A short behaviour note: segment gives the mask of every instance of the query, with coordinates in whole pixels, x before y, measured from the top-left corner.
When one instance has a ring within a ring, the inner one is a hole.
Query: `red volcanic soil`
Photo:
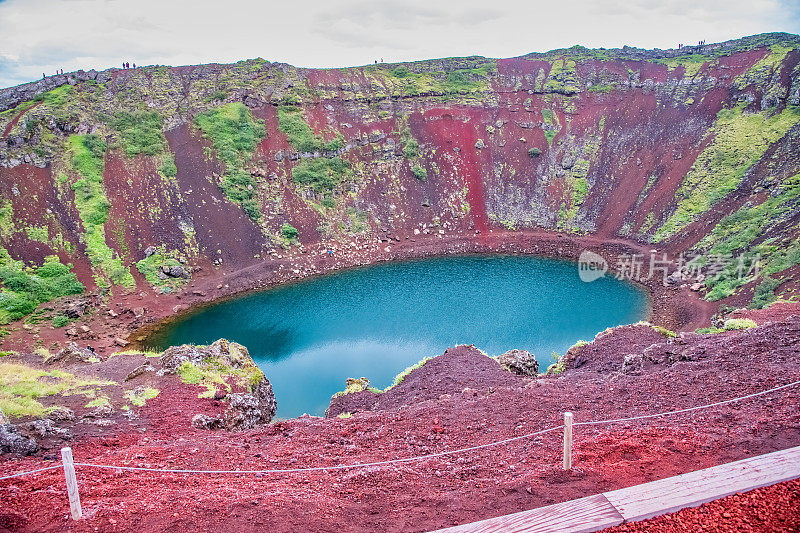
[[[557,431],[496,446],[412,462],[347,470],[260,474],[171,474],[127,472],[77,467],[85,519],[71,523],[61,472],[56,470],[0,482],[0,528],[16,531],[130,531],[239,530],[304,531],[423,531],[515,512],[667,477],[800,444],[799,387],[787,389],[714,408],[658,418],[575,428],[574,471],[560,470],[561,434]],[[583,365],[558,377],[528,378],[505,373],[474,348],[457,347],[410,374],[408,387],[390,391],[381,410],[358,411],[348,418],[323,419],[308,417],[276,422],[262,429],[230,434],[192,429],[188,421],[194,413],[215,409],[213,400],[196,399],[199,386],[170,385],[166,375],[161,394],[138,410],[136,420],[118,423],[101,436],[75,436],[72,445],[77,462],[138,467],[249,470],[302,468],[383,461],[458,449],[506,439],[560,425],[563,411],[572,410],[577,422],[650,414],[717,402],[800,380],[800,316],[792,316],[746,331],[703,336],[687,334],[671,339],[653,336],[649,326],[626,326],[599,336]],[[42,457],[0,461],[0,476],[53,464],[52,460]],[[649,361],[639,374],[621,374],[622,359],[629,353],[646,353]],[[620,347],[648,335],[649,348],[633,345],[627,351]]]
[[[741,493],[736,494],[693,508],[635,523],[625,524],[604,530],[607,533],[630,533],[637,532],[660,533],[670,533],[704,531],[713,533],[744,532],[796,532],[800,530],[800,480],[794,480]]]

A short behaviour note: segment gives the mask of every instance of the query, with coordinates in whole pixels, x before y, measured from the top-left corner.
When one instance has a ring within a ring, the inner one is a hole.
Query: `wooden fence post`
[[[72,518],[76,521],[82,517],[82,512],[76,476],[73,461],[72,451],[70,447],[62,447],[61,453],[69,500]]]
[[[563,459],[563,470],[571,470],[572,466],[572,436],[573,414],[570,412],[564,412],[564,436]]]

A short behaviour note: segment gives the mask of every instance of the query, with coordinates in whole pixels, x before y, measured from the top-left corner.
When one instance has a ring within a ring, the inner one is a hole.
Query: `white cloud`
[[[395,61],[462,55],[510,56],[578,44],[609,47],[628,45],[665,48],[702,39],[712,42],[768,31],[800,32],[800,17],[795,0],[628,0],[555,2],[551,0],[485,2],[476,0],[405,0],[401,2],[351,0],[274,2],[186,0],[0,0],[0,87],[32,80],[61,68],[66,70],[115,67],[125,60],[139,64],[177,64],[232,61],[259,56],[269,60],[288,62],[299,66],[326,67],[365,64],[379,58]]]

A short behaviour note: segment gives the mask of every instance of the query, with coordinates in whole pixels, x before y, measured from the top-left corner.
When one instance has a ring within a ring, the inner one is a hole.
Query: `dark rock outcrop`
[[[62,349],[53,356],[47,359],[45,363],[52,364],[57,362],[61,364],[68,364],[76,362],[89,363],[96,357],[94,353],[87,348],[81,348],[74,342],[69,342],[66,347]]]
[[[21,435],[18,431],[16,427],[10,424],[0,425],[0,453],[8,453],[26,456],[36,453],[39,449],[39,445],[34,439]]]
[[[518,375],[531,376],[535,376],[538,372],[539,367],[536,358],[529,351],[514,349],[504,353],[498,357],[498,362],[505,367],[511,372]]]
[[[169,348],[162,354],[160,361],[162,373],[175,373],[185,362],[202,368],[209,365],[216,371],[221,371],[224,378],[224,368],[228,367],[232,370],[246,369],[250,371],[250,379],[245,391],[213,394],[215,399],[223,399],[229,404],[221,416],[211,416],[197,413],[192,419],[192,424],[195,428],[236,430],[251,429],[269,423],[275,415],[277,404],[271,384],[252,359],[247,348],[237,343],[222,338],[207,346],[183,345]],[[238,377],[230,376],[235,380],[242,379]]]

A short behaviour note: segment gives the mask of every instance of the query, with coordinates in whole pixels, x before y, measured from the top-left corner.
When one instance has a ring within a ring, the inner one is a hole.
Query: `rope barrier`
[[[19,473],[2,477],[0,477],[0,480],[4,480],[23,476],[44,471],[56,469],[61,469],[63,465],[59,464],[54,466],[46,467],[38,469]]]
[[[428,459],[461,453],[501,445],[563,429],[564,424],[539,431],[488,443],[452,450],[398,459],[348,465],[339,465],[285,469],[241,470],[213,470],[169,469],[105,465],[89,463],[74,463],[75,466],[112,470],[137,471],[183,474],[270,474],[341,470],[358,468],[390,465]],[[800,384],[800,380],[791,383],[739,397],[694,407],[660,413],[623,418],[581,422],[574,422],[572,426],[587,426],[625,422],[678,414],[705,409],[736,402],[764,395],[795,386]],[[48,470],[63,468],[58,465],[1,477],[0,480],[10,479]]]
[[[767,390],[751,394],[736,398],[699,406],[672,411],[654,414],[636,416],[627,418],[611,419],[597,421],[581,422],[575,422],[574,426],[584,426],[606,424],[615,423],[638,420],[658,417],[684,413],[732,403],[751,398],[767,394],[791,387],[800,384],[800,380],[794,382]]]
[[[285,469],[247,470],[198,470],[176,469],[163,469],[139,467],[125,467],[106,465],[100,465],[88,463],[75,463],[76,466],[80,466],[107,469],[115,469],[137,471],[144,471],[168,473],[219,474],[240,474],[291,473],[334,470],[340,470],[367,467],[381,466],[427,459],[471,451],[503,444],[563,429],[563,425],[515,437],[465,448],[398,459],[348,465],[339,465]]]

